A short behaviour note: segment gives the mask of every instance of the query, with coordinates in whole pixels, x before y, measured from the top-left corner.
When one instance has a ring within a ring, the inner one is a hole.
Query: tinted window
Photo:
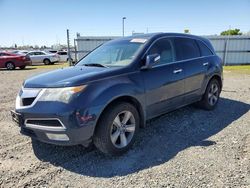
[[[67,52],[57,52],[58,55],[67,55]]]
[[[200,51],[202,56],[207,56],[212,55],[212,53],[210,49],[202,42],[201,41],[197,41],[198,45],[199,45]]]
[[[189,59],[199,57],[200,55],[199,49],[197,44],[195,40],[187,38],[175,38],[174,41],[175,45],[176,55],[177,61]]]
[[[166,64],[174,61],[173,48],[169,39],[161,39],[154,43],[153,45],[150,49],[148,53],[148,55],[155,54],[159,54],[160,56],[160,60],[159,64]]]
[[[35,55],[46,55],[42,52],[35,52]]]

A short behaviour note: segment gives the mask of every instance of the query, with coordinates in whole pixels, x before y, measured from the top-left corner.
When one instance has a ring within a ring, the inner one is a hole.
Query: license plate
[[[22,124],[22,118],[21,114],[14,112],[16,111],[11,111],[12,120],[19,126]]]

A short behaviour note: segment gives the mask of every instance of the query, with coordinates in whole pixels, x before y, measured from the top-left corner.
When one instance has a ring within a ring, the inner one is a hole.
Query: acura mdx
[[[206,110],[213,110],[218,103],[222,85],[222,61],[216,54],[209,40],[188,34],[168,33],[155,33],[125,37],[107,42],[94,50],[82,59],[74,66],[60,69],[34,76],[25,81],[16,99],[16,108],[11,112],[13,120],[17,122],[23,134],[47,143],[62,145],[72,145],[81,144],[86,146],[92,143],[101,151],[107,154],[114,155],[122,154],[129,149],[135,140],[140,128],[145,126],[147,120],[184,106],[194,103]]]

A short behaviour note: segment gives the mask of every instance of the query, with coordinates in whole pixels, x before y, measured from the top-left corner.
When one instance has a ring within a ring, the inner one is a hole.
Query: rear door
[[[205,77],[207,70],[208,63],[201,55],[199,47],[197,42],[195,39],[182,37],[176,37],[174,40],[175,45],[176,49],[176,56],[178,61],[182,61],[184,66],[185,74],[185,103],[190,103],[198,99],[200,95],[201,90]]]
[[[32,62],[32,65],[35,65],[36,63],[36,61],[35,52],[32,52],[28,53],[28,55],[30,58]]]
[[[168,111],[182,104],[183,102],[184,87],[184,83],[183,78],[184,78],[183,67],[183,62],[175,62],[175,58],[174,47],[171,38],[163,38],[156,41],[149,50],[147,55],[153,54],[157,54],[156,53],[160,55],[160,62],[154,65],[150,70],[143,70],[141,73],[143,76],[145,84],[146,109],[148,118],[151,118]]]
[[[43,63],[43,61],[46,57],[46,54],[42,52],[35,52],[35,61],[38,63]]]

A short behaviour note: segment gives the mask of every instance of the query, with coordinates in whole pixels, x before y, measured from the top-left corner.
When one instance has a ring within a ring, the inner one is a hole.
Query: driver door
[[[146,109],[147,117],[152,118],[156,116],[166,112],[179,106],[183,104],[184,98],[183,96],[184,92],[184,81],[183,62],[175,62],[175,53],[174,46],[171,39],[167,38],[163,38],[156,41],[150,48],[147,55],[153,54],[157,54],[156,53],[160,55],[160,62],[156,64],[150,69],[142,71],[145,87]]]

